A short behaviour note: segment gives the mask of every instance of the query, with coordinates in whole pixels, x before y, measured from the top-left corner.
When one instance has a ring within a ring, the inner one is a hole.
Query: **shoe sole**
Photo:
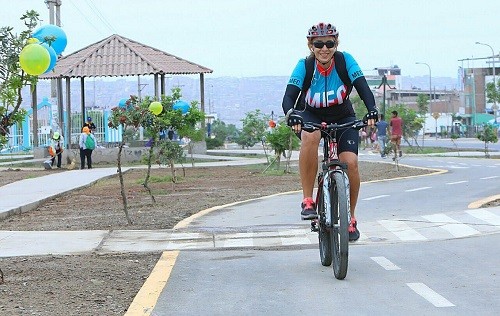
[[[301,215],[302,220],[311,220],[316,219],[318,218],[317,214],[313,214],[311,215]]]

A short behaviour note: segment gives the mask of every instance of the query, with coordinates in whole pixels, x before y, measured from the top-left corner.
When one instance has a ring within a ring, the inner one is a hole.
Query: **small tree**
[[[253,146],[258,143],[264,141],[264,137],[268,125],[269,117],[265,115],[258,109],[251,112],[246,113],[246,117],[242,119],[243,126],[240,134],[236,142],[244,148],[248,148]]]
[[[485,144],[485,156],[486,158],[490,158],[489,150],[488,145],[490,143],[496,143],[498,142],[498,138],[497,133],[494,127],[490,124],[486,124],[484,125],[483,126],[483,130],[476,135],[478,139],[484,142]]]
[[[37,84],[38,77],[27,74],[21,67],[19,61],[19,56],[39,21],[39,14],[32,10],[27,12],[20,18],[24,23],[27,28],[18,35],[14,33],[12,27],[4,27],[0,28],[0,149],[4,147],[8,142],[8,136],[10,132],[10,127],[16,123],[20,124],[26,115],[26,111],[21,108],[22,98],[21,89],[29,84],[32,88]]]
[[[500,79],[497,83],[496,81],[496,85],[492,82],[488,83],[486,87],[486,95],[488,99],[488,103],[495,103],[496,100],[497,107],[500,103]]]
[[[266,134],[266,139],[270,146],[275,152],[275,159],[271,162],[270,166],[276,161],[276,169],[278,170],[280,166],[280,162],[282,154],[286,158],[286,162],[285,173],[290,173],[290,160],[292,152],[300,147],[300,142],[291,128],[285,124],[283,119],[276,127]]]
[[[189,109],[187,113],[183,114],[180,110],[176,110],[175,113],[179,123],[174,125],[177,129],[178,133],[181,137],[186,137],[190,139],[188,146],[191,157],[192,166],[194,167],[194,156],[193,158],[194,144],[195,142],[199,142],[203,140],[205,135],[205,130],[201,128],[201,123],[205,118],[204,113],[197,107],[198,101],[192,101]],[[177,120],[173,120],[171,121],[176,122]]]
[[[185,159],[185,155],[182,147],[176,142],[172,141],[168,139],[164,139],[159,141],[153,157],[158,165],[166,165],[170,167],[171,172],[172,190],[174,190],[174,184],[177,183],[177,177],[175,169],[175,162],[183,162]]]
[[[121,128],[122,134],[122,140],[119,145],[119,149],[118,153],[117,162],[121,190],[121,194],[125,213],[128,223],[132,225],[132,221],[128,212],[128,205],[125,191],[122,168],[121,167],[121,157],[123,149],[127,140],[127,130],[135,132],[145,122],[153,120],[153,115],[148,108],[141,106],[137,97],[131,96],[127,103],[126,107],[116,107],[112,109],[111,114],[109,118],[108,125],[111,128],[117,129]]]

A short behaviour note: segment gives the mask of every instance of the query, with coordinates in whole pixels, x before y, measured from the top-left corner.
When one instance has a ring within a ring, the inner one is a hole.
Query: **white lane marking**
[[[423,190],[430,189],[433,187],[420,187],[422,188],[417,188],[413,189],[405,190],[405,192],[411,192]]]
[[[462,180],[464,181],[459,181],[455,182],[445,183],[448,185],[452,185],[457,184],[466,183],[469,181]]]
[[[436,292],[434,291],[426,285],[422,283],[406,283],[412,290],[435,306],[436,307],[450,307],[455,306],[455,305],[442,296]]]
[[[488,223],[496,226],[500,226],[500,216],[496,215],[489,211],[482,209],[474,209],[476,210],[471,210],[465,211],[472,216],[484,221]]]
[[[296,245],[311,244],[311,241],[308,237],[306,233],[301,234],[297,234],[295,230],[295,235],[291,235],[289,230],[284,230],[279,232],[279,234],[281,238],[281,244],[285,246],[290,245]]]
[[[401,221],[387,220],[380,220],[379,223],[388,230],[399,238],[404,241],[418,241],[427,240],[427,238],[422,235],[415,230],[409,227],[406,223]]]
[[[491,177],[485,177],[479,179],[484,180],[497,178],[500,176],[489,176]]]
[[[234,233],[236,234],[231,234],[223,237],[228,238],[223,240],[223,246],[224,248],[237,247],[249,247],[254,246],[253,233]]]
[[[371,197],[362,199],[362,200],[367,201],[373,200],[386,197],[388,197],[391,195],[379,195],[377,196]]]
[[[400,270],[400,267],[399,267],[386,258],[382,256],[378,257],[370,257],[370,258],[386,270]]]
[[[444,214],[434,214],[432,215],[426,215],[422,217],[433,223],[438,223],[443,224],[439,227],[447,231],[455,237],[459,238],[474,235],[480,234],[480,232],[473,228],[465,224],[459,222]]]

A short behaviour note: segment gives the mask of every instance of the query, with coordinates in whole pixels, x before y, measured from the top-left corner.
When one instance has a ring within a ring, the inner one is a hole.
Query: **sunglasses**
[[[329,40],[325,42],[321,41],[315,41],[313,42],[313,46],[318,49],[322,49],[325,44],[328,49],[329,49],[333,48],[336,44],[336,42],[332,40]]]

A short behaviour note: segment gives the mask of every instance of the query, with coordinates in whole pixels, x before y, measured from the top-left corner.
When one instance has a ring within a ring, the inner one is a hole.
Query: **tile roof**
[[[188,74],[213,73],[211,69],[202,66],[170,54],[119,35],[115,34],[100,41],[83,48],[69,55],[63,57],[59,59],[53,71],[39,76],[40,79],[48,79],[64,77],[68,77],[72,78],[81,77],[116,76],[127,76],[161,74]]]

